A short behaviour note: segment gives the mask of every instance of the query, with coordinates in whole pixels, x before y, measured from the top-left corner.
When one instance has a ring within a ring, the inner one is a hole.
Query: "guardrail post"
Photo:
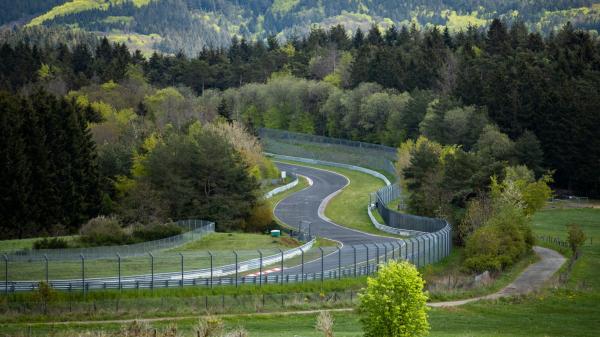
[[[209,254],[210,262],[210,288],[214,287],[213,286],[213,254],[209,251],[206,252]]]
[[[301,283],[305,282],[304,281],[304,251],[300,246],[301,254]]]
[[[338,246],[336,246],[336,247],[338,251],[338,279],[341,279],[341,248]]]
[[[154,257],[152,253],[150,252],[148,253],[151,259],[151,289],[153,289],[154,285]]]
[[[183,287],[184,283],[184,257],[182,253],[180,252],[179,254],[180,258],[181,270],[181,282],[180,286]]]
[[[263,255],[261,251],[262,250],[257,250],[259,254],[259,286],[262,286],[262,281],[263,277],[262,273],[263,261]]]
[[[322,247],[318,247],[320,251],[321,255],[321,283],[323,283],[324,277],[324,253]]]
[[[49,270],[48,263],[49,263],[48,259],[47,254],[45,254],[43,255],[45,262],[45,278],[46,284],[49,284]]]
[[[235,283],[236,289],[238,286],[238,255],[236,251],[234,249],[233,252],[235,256]]]
[[[117,253],[116,256],[117,256],[118,272],[118,288],[120,292],[122,288],[121,277],[121,257],[119,253]]]
[[[357,256],[356,247],[353,245],[350,246],[353,248],[353,249],[354,266],[353,271],[354,277],[356,277],[357,271]]]
[[[81,269],[82,287],[82,291],[85,299],[86,295],[85,278],[85,259],[83,254],[80,254],[81,262]]]
[[[283,250],[278,248],[279,251],[281,256],[280,273],[281,281],[280,279],[280,284],[283,284],[284,270],[284,254]]]
[[[5,264],[5,294],[8,295],[8,264],[9,262],[7,254],[3,254],[3,256]]]

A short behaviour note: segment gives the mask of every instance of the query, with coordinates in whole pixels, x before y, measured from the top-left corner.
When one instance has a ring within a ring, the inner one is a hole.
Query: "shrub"
[[[405,261],[391,261],[381,267],[375,277],[369,277],[367,281],[367,287],[360,295],[360,301],[359,310],[362,317],[361,321],[366,337],[379,337],[422,336],[427,335],[430,327],[427,318],[427,311],[426,302],[428,297],[423,290],[425,283],[415,266]]]
[[[105,216],[99,216],[92,219],[82,226],[80,233],[80,238],[81,242],[92,246],[114,245],[118,245],[127,243],[128,237],[123,229],[120,221],[116,217],[112,216],[107,217]]]
[[[576,260],[579,256],[579,251],[580,247],[585,243],[586,237],[580,226],[577,224],[567,224],[568,232],[568,241],[574,257]]]
[[[52,238],[45,238],[38,240],[33,243],[33,249],[60,249],[67,248],[68,246],[68,241],[63,238],[56,237]]]
[[[317,317],[316,326],[317,331],[318,331],[322,332],[324,337],[334,337],[333,327],[334,323],[334,319],[328,311],[321,311]]]
[[[247,220],[245,225],[244,230],[248,232],[265,232],[273,223],[273,214],[270,205],[266,202],[262,202],[255,206],[251,213],[250,217]]]
[[[150,241],[157,240],[168,237],[174,236],[182,233],[183,231],[182,227],[172,222],[161,224],[157,223],[141,227],[137,227],[133,230],[132,234],[133,238],[137,241]]]
[[[478,229],[471,235],[467,241],[465,249],[465,257],[464,266],[468,269],[475,272],[482,272],[486,270],[493,271],[499,271],[515,263],[524,255],[531,250],[534,240],[533,235],[528,223],[529,219],[525,215],[523,210],[517,207],[512,207],[507,204],[501,209],[482,227]]]

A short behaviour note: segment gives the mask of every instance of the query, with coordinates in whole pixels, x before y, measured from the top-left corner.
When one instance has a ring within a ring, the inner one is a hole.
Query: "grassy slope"
[[[117,4],[125,2],[125,0],[73,0],[60,5],[56,6],[47,12],[33,19],[28,25],[32,26],[41,24],[58,16],[62,16],[95,9],[100,9],[105,10],[112,4]],[[144,6],[148,4],[151,0],[133,0],[134,4],[138,7]]]
[[[17,250],[28,249],[33,249],[33,243],[42,238],[27,238],[29,239],[24,239],[4,240],[0,241],[0,252],[9,252]],[[61,238],[65,239],[68,241],[74,240],[77,236],[62,236]]]
[[[177,248],[173,250],[176,251],[218,250],[231,249],[234,247],[240,250],[263,249],[275,249],[279,248],[283,249],[287,249],[298,246],[298,243],[288,238],[274,238],[268,235],[263,234],[243,233],[212,233],[199,240],[194,241]]]

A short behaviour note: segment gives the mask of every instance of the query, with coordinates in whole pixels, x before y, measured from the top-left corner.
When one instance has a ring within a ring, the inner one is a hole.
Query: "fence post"
[[[383,243],[384,249],[384,263],[387,263],[387,244],[385,243]]]
[[[415,262],[415,258],[414,253],[415,255],[414,247],[414,243],[413,238],[410,239],[411,247],[411,253],[410,262],[414,264],[416,266]]]
[[[263,261],[263,255],[261,251],[262,250],[257,250],[259,254],[259,286],[262,286],[262,281],[263,277],[262,273]]]
[[[45,266],[45,278],[46,284],[49,284],[49,270],[48,263],[49,263],[48,259],[47,254],[44,254]]]
[[[403,240],[405,247],[405,260],[409,261],[408,252],[408,242],[405,240]]]
[[[5,263],[5,294],[8,295],[8,260],[9,262],[7,254],[3,254],[3,256]]]
[[[284,270],[284,254],[283,250],[278,248],[279,251],[281,255],[280,274],[281,278],[280,283],[283,284]]]
[[[369,249],[368,245],[364,244],[362,245],[365,247],[366,251],[366,274],[369,275]]]
[[[85,299],[86,294],[85,283],[85,259],[83,254],[80,254],[81,262],[81,269],[82,287],[82,291]]]
[[[375,243],[376,251],[376,267],[377,269],[380,262],[379,245]]]
[[[419,267],[420,263],[421,247],[421,243],[419,239],[421,237],[417,237],[415,240],[417,241],[417,262],[416,266]]]
[[[210,288],[214,287],[213,286],[213,254],[209,251],[206,252],[209,254],[210,262]]]
[[[356,247],[353,245],[350,246],[353,248],[353,255],[354,261],[353,259],[354,264],[353,271],[354,277],[356,277],[357,271],[357,260]]]
[[[324,277],[324,252],[322,248],[323,247],[318,247],[320,251],[321,255],[321,283],[323,283]]]
[[[236,289],[238,286],[238,255],[236,251],[234,249],[233,252],[235,256],[235,283]]]
[[[336,247],[338,251],[338,279],[341,279],[341,248],[338,246],[336,246]]]
[[[121,257],[119,253],[116,253],[117,258],[118,270],[118,286],[120,292],[122,288],[121,277]]]
[[[183,287],[184,283],[184,257],[182,253],[180,251],[179,256],[180,256],[181,272],[181,287]]]
[[[150,286],[152,290],[154,286],[154,255],[150,252],[148,253],[151,259],[151,284]]]
[[[304,281],[304,250],[301,248],[300,247],[301,253],[301,283],[305,282]]]

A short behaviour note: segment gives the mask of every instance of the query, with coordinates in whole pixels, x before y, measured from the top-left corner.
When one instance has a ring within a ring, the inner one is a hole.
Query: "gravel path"
[[[458,306],[481,300],[497,299],[503,297],[527,294],[542,287],[561,267],[566,260],[561,254],[553,250],[537,246],[533,248],[540,260],[526,268],[521,275],[510,284],[501,290],[493,294],[479,297],[462,300],[442,302],[431,303],[427,304],[432,307],[449,307]]]

